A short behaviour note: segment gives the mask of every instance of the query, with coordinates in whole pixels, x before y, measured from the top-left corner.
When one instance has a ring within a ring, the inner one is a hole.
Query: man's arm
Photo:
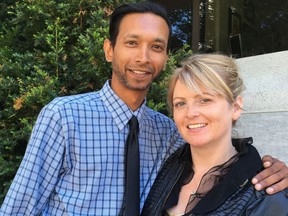
[[[288,188],[288,168],[285,163],[269,155],[267,155],[262,158],[263,165],[265,168],[263,171],[258,174],[252,179],[252,183],[253,183],[256,190],[261,190],[266,188],[266,192],[269,194],[274,194],[284,189]]]
[[[58,180],[58,176],[62,164],[64,151],[64,145],[62,145],[64,139],[60,122],[60,116],[58,113],[54,114],[54,112],[47,109],[43,109],[40,114],[34,127],[24,157],[2,205],[0,211],[0,216],[13,215],[39,215],[46,203]]]

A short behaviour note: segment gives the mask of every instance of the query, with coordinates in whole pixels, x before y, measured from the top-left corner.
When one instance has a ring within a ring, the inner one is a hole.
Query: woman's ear
[[[106,61],[108,62],[112,62],[113,56],[113,49],[111,41],[109,39],[105,39],[104,42],[103,47],[105,55]]]
[[[243,104],[243,100],[242,96],[237,96],[237,97],[233,105],[233,114],[232,119],[235,121],[239,119],[241,115],[242,111]]]

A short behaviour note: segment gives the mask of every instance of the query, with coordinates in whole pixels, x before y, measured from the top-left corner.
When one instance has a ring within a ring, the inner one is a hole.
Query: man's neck
[[[143,103],[147,94],[148,90],[139,91],[126,88],[124,90],[123,86],[117,85],[116,83],[116,85],[111,81],[110,85],[113,90],[121,100],[126,103],[129,108],[133,111],[137,110]]]

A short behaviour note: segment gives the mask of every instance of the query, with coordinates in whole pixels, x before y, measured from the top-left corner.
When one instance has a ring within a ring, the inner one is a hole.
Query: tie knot
[[[139,126],[137,118],[133,115],[131,119],[129,121],[129,123],[128,121],[130,131],[133,130],[135,130],[138,134],[139,130]]]

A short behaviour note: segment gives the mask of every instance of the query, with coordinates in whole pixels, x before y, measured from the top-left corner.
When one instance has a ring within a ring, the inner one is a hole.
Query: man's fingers
[[[288,178],[286,178],[276,184],[272,186],[267,188],[266,191],[269,194],[273,194],[281,191],[287,188],[288,186],[287,187],[288,183]]]
[[[261,190],[266,188],[266,192],[269,194],[273,194],[278,192],[286,188],[288,188],[288,169],[286,165],[281,161],[270,156],[265,156],[262,158],[263,164],[263,166],[266,167],[266,168],[252,179],[252,183],[255,184],[255,189],[257,190]]]
[[[266,169],[267,168],[270,167],[273,163],[274,162],[274,158],[273,157],[269,155],[265,155],[265,157],[264,155],[262,159],[263,165]]]
[[[283,179],[284,178],[288,177],[288,169],[285,164],[277,159],[273,158],[270,156],[264,156],[262,160],[263,162],[263,166],[265,166],[266,168],[254,177],[252,181],[253,184],[259,183],[265,180],[266,183],[267,179],[268,177],[268,182],[275,183]],[[268,164],[271,163],[271,165]],[[269,158],[268,160],[266,159]],[[269,186],[271,185],[266,185]]]
[[[285,178],[285,177],[282,172],[277,172],[272,175],[271,174],[267,176],[266,173],[266,172],[264,173],[265,170],[263,171],[253,178],[252,183],[254,183],[257,190],[261,190],[270,186],[273,184],[277,183]],[[257,179],[257,181],[253,180],[256,179]],[[263,177],[264,176],[265,176],[267,177]],[[256,185],[255,183],[256,181]]]

